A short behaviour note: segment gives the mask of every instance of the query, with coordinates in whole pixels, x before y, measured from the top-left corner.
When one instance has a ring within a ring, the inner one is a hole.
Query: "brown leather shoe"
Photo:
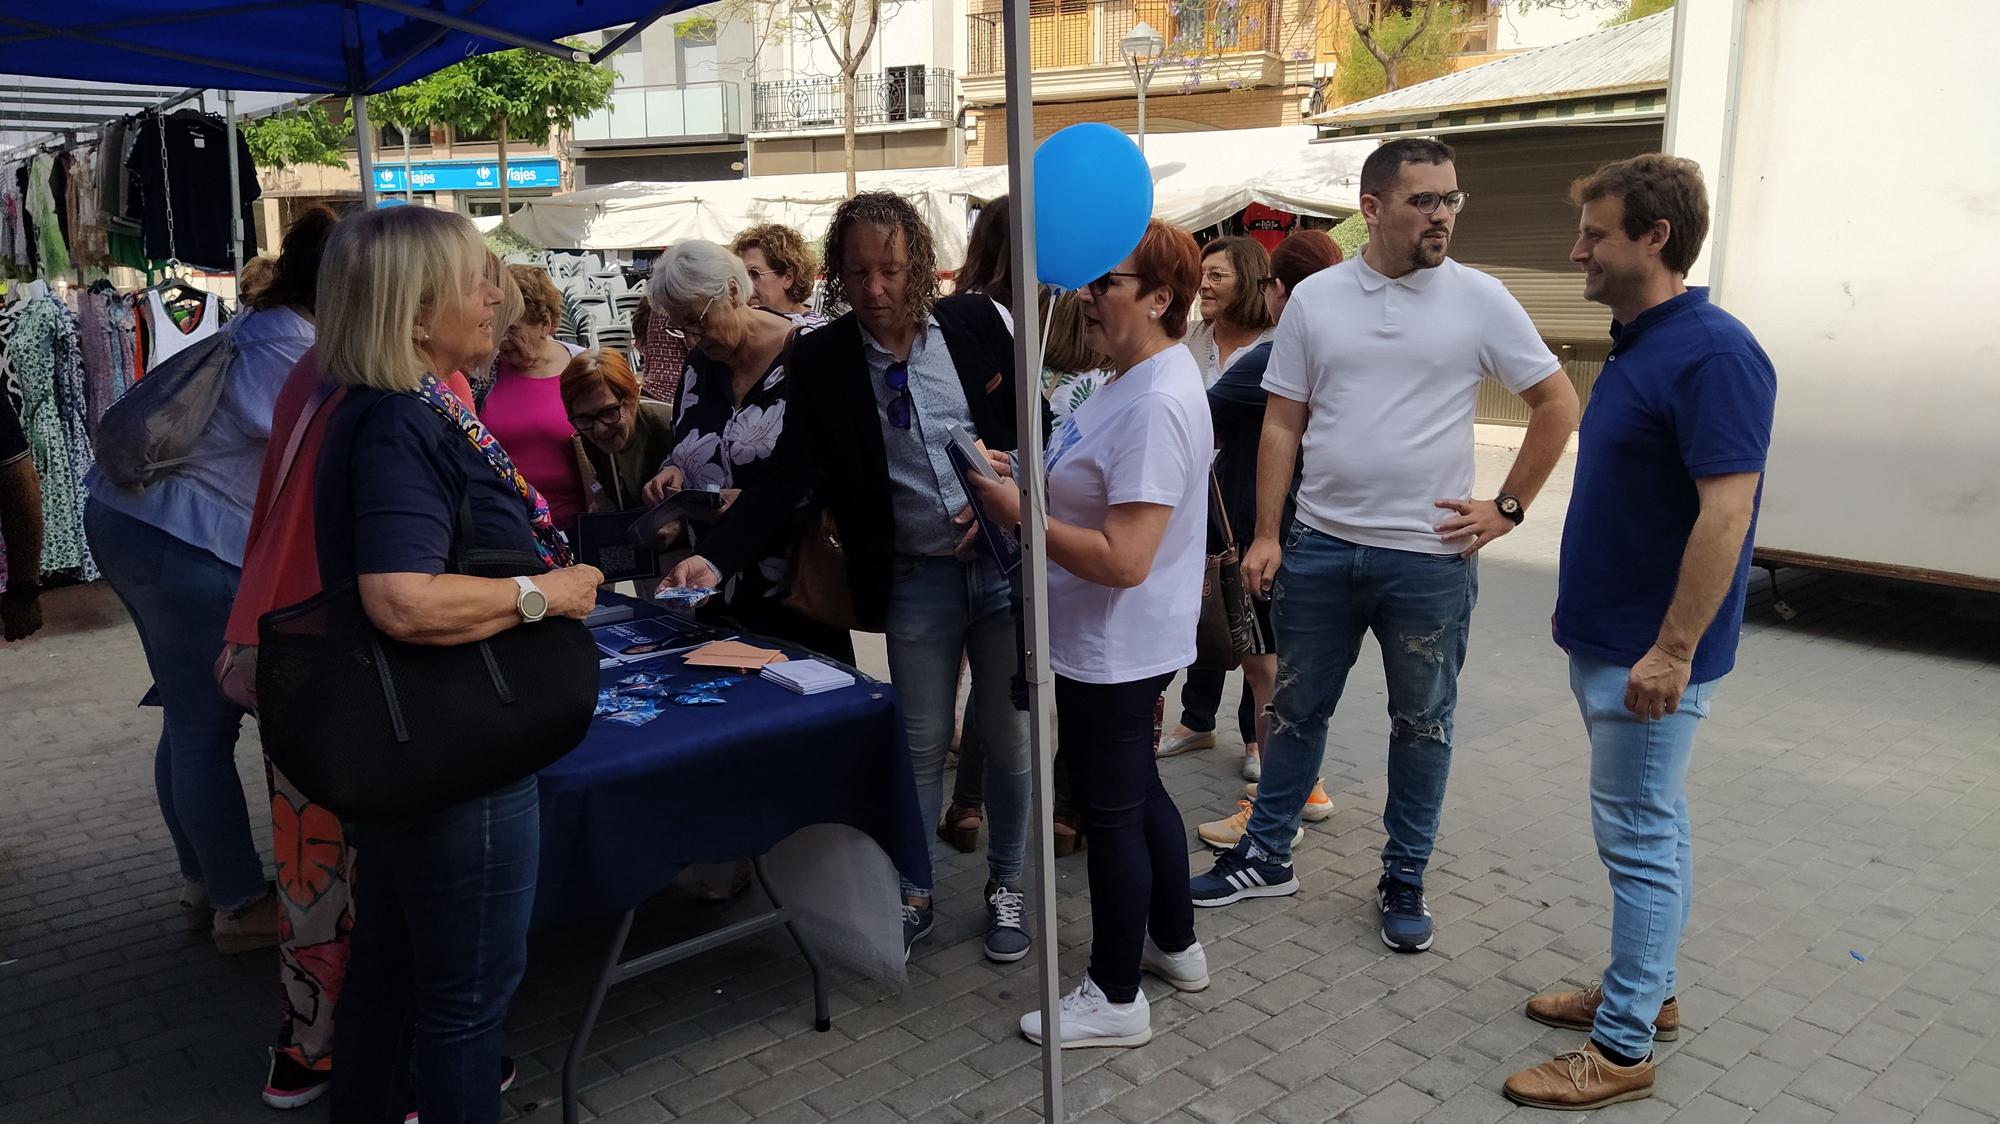
[[[1580,990],[1545,993],[1531,998],[1526,1005],[1526,1013],[1530,1018],[1549,1026],[1584,1031],[1590,1031],[1603,998],[1601,981],[1597,981]],[[1680,1013],[1676,997],[1669,996],[1654,1019],[1656,1041],[1673,1041],[1679,1037]]]
[[[982,807],[953,802],[940,821],[937,831],[938,837],[961,853],[971,853],[977,849],[979,834],[985,823]]]
[[[1082,830],[1081,818],[1077,815],[1056,813],[1052,823],[1054,854],[1058,857],[1065,857],[1083,848],[1086,840]]]
[[[1510,1100],[1529,1107],[1573,1111],[1591,1110],[1617,1103],[1642,1099],[1652,1096],[1655,1066],[1650,1056],[1631,1067],[1619,1066],[1602,1056],[1588,1040],[1580,1049],[1562,1052],[1550,1061],[1511,1076],[1504,1085],[1504,1095]]]

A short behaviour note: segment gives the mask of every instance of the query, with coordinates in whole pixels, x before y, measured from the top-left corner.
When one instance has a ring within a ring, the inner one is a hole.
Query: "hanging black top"
[[[140,135],[126,163],[141,185],[133,217],[142,221],[146,256],[156,260],[176,259],[207,268],[225,270],[232,268],[227,139],[227,129],[222,119],[188,109],[164,117],[148,116],[142,121]],[[258,253],[251,204],[261,193],[248,145],[238,132],[238,176],[243,207],[245,261]],[[165,137],[165,160],[161,155],[162,133]]]

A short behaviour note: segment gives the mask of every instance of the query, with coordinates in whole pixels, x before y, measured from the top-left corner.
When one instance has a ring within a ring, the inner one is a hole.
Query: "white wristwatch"
[[[517,612],[522,623],[533,623],[543,619],[548,609],[548,599],[529,577],[519,575],[513,579],[519,587],[516,604]]]

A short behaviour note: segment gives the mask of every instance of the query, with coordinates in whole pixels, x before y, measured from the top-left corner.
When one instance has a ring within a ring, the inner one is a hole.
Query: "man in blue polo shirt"
[[[1562,543],[1555,639],[1569,654],[1571,681],[1591,744],[1590,798],[1595,841],[1613,887],[1612,953],[1601,984],[1532,998],[1526,1014],[1544,1024],[1590,1031],[1587,1043],[1508,1079],[1504,1093],[1519,1104],[1577,1111],[1651,1095],[1653,1041],[1679,1036],[1674,964],[1693,895],[1690,830],[1685,785],[1695,734],[1718,682],[1734,665],[1777,385],[1772,364],[1746,327],[1684,281],[1709,228],[1701,169],[1691,161],[1652,153],[1603,167],[1572,188],[1583,215],[1571,258],[1584,272],[1586,297],[1611,307],[1614,346],[1584,414],[1573,494]]]

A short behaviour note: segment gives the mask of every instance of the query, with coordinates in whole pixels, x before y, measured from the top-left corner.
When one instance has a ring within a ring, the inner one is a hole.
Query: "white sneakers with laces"
[[[1205,952],[1198,941],[1179,953],[1169,953],[1163,950],[1148,936],[1142,953],[1141,964],[1142,971],[1151,973],[1180,991],[1202,991],[1210,985]]]
[[[1112,1004],[1086,972],[1083,982],[1061,1000],[1059,1019],[1062,1048],[1115,1047],[1138,1047],[1151,1041],[1150,1009],[1142,988],[1130,1004]],[[1042,1014],[1036,1010],[1021,1017],[1020,1026],[1023,1036],[1038,1045],[1043,1041]]]

